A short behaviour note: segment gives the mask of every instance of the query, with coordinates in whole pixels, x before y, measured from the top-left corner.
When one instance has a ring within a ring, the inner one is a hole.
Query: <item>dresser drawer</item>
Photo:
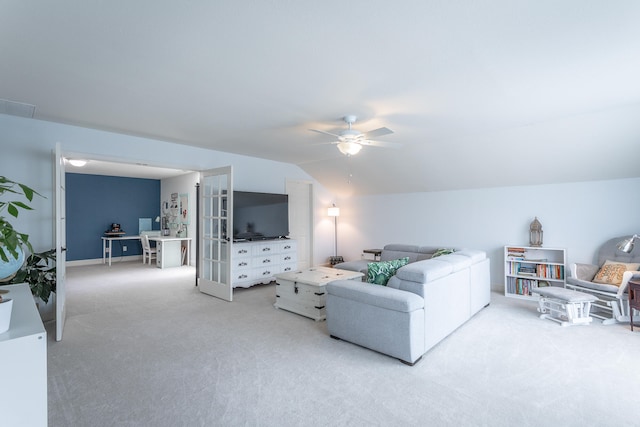
[[[253,247],[253,257],[269,256],[271,254],[276,254],[280,252],[280,243],[261,243],[257,244]]]
[[[233,245],[232,253],[232,257],[234,258],[249,257],[252,255],[252,246],[249,244],[241,243],[237,243]]]
[[[291,263],[284,263],[280,265],[280,269],[279,273],[286,273],[291,272],[297,270],[297,263],[293,262]]]

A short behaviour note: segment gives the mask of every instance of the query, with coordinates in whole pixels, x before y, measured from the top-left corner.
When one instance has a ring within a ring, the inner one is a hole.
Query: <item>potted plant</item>
[[[45,252],[33,253],[28,256],[24,263],[9,283],[11,284],[28,283],[43,321],[52,320],[55,316],[54,305],[57,279],[56,270],[56,249],[51,249]]]
[[[6,210],[12,217],[17,218],[21,209],[26,210],[34,209],[22,200],[0,200],[0,281],[4,281],[11,278],[22,265],[25,257],[23,245],[33,254],[33,249],[28,240],[28,235],[17,231],[2,213]],[[0,197],[6,194],[13,195],[22,196],[27,202],[31,202],[36,194],[42,197],[41,195],[26,185],[10,180],[4,176],[0,176]]]
[[[48,303],[51,293],[56,291],[56,267],[55,263],[56,257],[56,249],[51,249],[47,251],[39,253],[33,253],[29,256],[10,282],[11,283],[28,283],[34,297],[40,298],[45,304]]]

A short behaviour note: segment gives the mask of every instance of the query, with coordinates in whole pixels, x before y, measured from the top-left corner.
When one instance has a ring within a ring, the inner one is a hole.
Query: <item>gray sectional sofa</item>
[[[361,282],[342,280],[328,283],[326,304],[327,328],[331,337],[347,341],[399,359],[406,364],[413,365],[430,349],[462,325],[490,302],[490,262],[484,251],[464,249],[434,258],[428,257],[426,252],[413,251],[416,260],[398,269],[385,286]],[[392,254],[392,248],[409,245],[386,245],[390,247],[388,255]],[[393,256],[407,256],[398,250]],[[427,259],[417,259],[423,255]]]
[[[380,261],[388,261],[405,257],[409,257],[409,263],[432,258],[434,254],[447,248],[440,246],[423,246],[403,244],[386,244],[381,252]],[[368,264],[372,262],[371,260],[356,260],[337,264],[333,268],[337,268],[364,273],[366,278],[368,268]],[[452,250],[458,250],[455,248],[448,248]]]

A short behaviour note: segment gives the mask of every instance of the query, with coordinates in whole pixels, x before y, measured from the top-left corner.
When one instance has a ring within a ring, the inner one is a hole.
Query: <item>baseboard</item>
[[[92,259],[78,260],[68,261],[65,263],[66,267],[81,266],[103,264],[103,258],[99,258],[97,259]],[[142,262],[142,255],[133,255],[131,256],[121,256],[112,258],[112,263],[122,262],[137,261]]]

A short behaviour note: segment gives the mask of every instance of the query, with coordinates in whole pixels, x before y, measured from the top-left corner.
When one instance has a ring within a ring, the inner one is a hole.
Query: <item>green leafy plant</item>
[[[15,259],[19,258],[18,247],[22,245],[26,246],[31,253],[34,250],[28,240],[28,234],[22,233],[15,230],[5,217],[1,215],[4,210],[12,216],[17,218],[21,209],[26,210],[34,210],[28,204],[20,200],[9,200],[11,201],[0,200],[0,261],[9,262],[8,253]],[[30,203],[33,199],[34,195],[44,197],[26,185],[10,180],[4,176],[0,176],[0,197],[6,194],[22,196]]]
[[[45,304],[49,300],[51,293],[56,291],[56,250],[52,249],[47,251],[39,253],[32,253],[27,259],[10,283],[28,283],[33,295],[40,298]]]

